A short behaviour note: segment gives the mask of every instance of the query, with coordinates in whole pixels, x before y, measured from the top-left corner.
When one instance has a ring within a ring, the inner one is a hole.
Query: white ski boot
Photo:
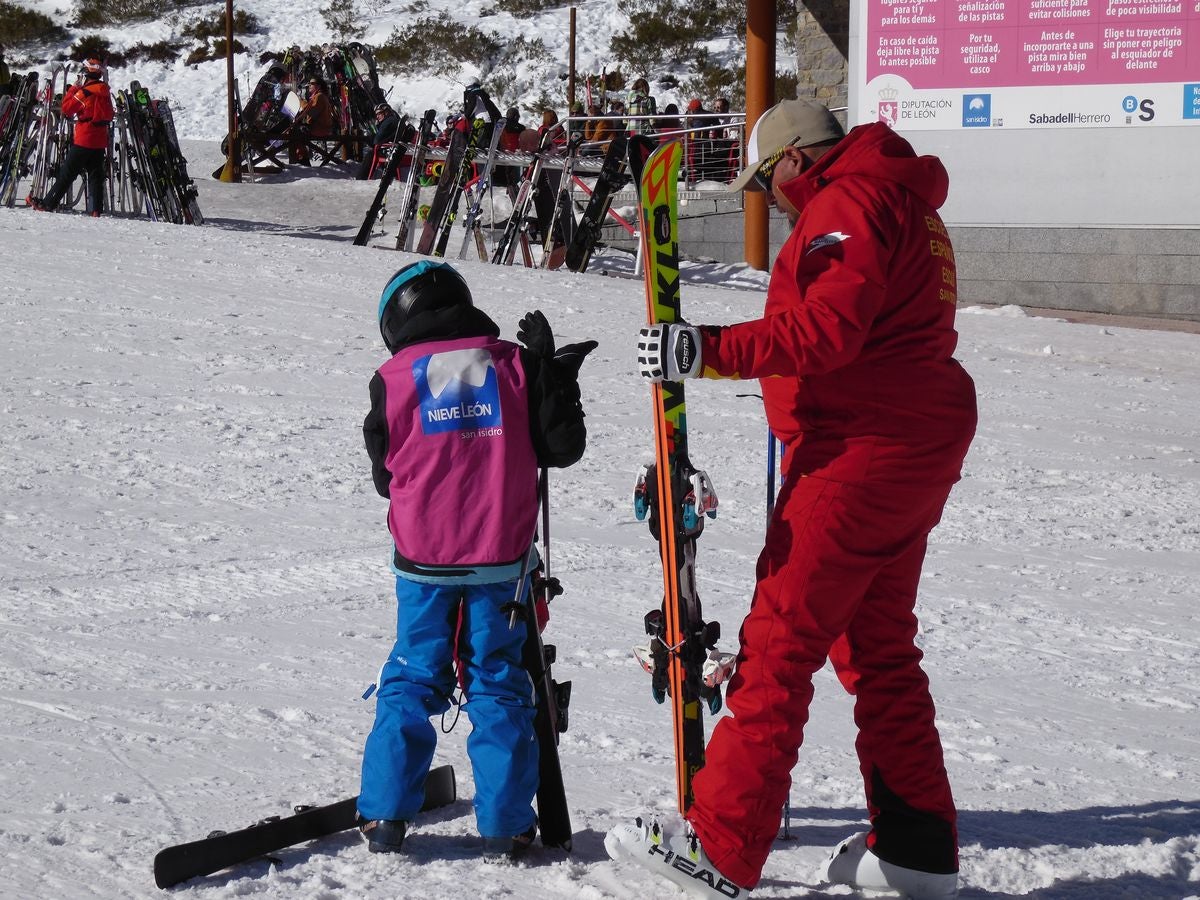
[[[884,861],[874,854],[866,845],[867,832],[860,832],[842,841],[833,851],[818,873],[819,879],[826,883],[845,884],[870,892],[880,892],[872,896],[897,896],[910,900],[955,900],[958,896],[958,874],[933,873],[901,867]]]
[[[650,871],[669,880],[690,895],[705,900],[742,900],[749,897],[750,890],[735,884],[722,876],[705,854],[695,834],[689,825],[674,835],[666,835],[657,820],[646,821],[639,816],[633,824],[616,825],[605,836],[605,849],[613,860],[630,860]]]

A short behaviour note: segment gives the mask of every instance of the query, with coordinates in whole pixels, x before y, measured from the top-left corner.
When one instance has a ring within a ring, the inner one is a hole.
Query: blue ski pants
[[[538,748],[534,731],[535,699],[534,686],[521,661],[526,631],[523,622],[510,629],[508,615],[500,609],[514,600],[516,581],[479,585],[425,584],[397,577],[397,639],[379,680],[375,723],[365,745],[358,810],[365,819],[412,820],[422,805],[424,780],[434,755],[438,731],[430,720],[448,711],[456,686],[454,662],[458,657],[467,702],[464,707],[473,727],[465,745],[474,771],[476,826],[483,837],[513,837],[528,829],[536,819],[532,804],[538,784]],[[527,577],[522,594],[530,590]]]

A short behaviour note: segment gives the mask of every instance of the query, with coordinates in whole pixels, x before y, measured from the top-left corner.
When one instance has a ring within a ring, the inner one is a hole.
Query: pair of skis
[[[414,188],[418,172],[423,164],[424,156],[436,122],[436,110],[427,110],[421,122],[416,145],[411,148],[397,138],[392,143],[376,193],[353,242],[357,246],[366,246],[386,201],[386,196],[405,158],[411,153],[411,162],[405,185],[405,193],[401,205],[401,220],[396,249],[402,249],[409,229],[409,204],[415,196]]]
[[[652,385],[655,446],[655,463],[641,468],[634,492],[635,513],[639,519],[649,519],[650,530],[659,543],[664,575],[663,603],[644,617],[649,644],[634,651],[639,661],[652,677],[652,694],[657,702],[671,701],[679,811],[686,813],[693,801],[692,780],[704,763],[704,707],[714,714],[721,709],[721,685],[731,672],[733,657],[715,650],[720,633],[719,623],[705,623],[695,580],[696,545],[706,519],[716,517],[717,497],[706,474],[692,465],[688,453],[686,407],[683,383],[665,382]],[[669,142],[657,147],[643,136],[630,137],[630,168],[639,188],[639,207],[648,319],[649,324],[678,322],[680,313],[677,189],[682,151],[680,142]]]

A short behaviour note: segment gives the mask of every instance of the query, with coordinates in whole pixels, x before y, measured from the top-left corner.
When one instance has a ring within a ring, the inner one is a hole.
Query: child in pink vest
[[[595,341],[556,349],[550,326],[539,311],[522,318],[517,343],[500,339],[498,326],[475,306],[464,278],[446,262],[426,260],[402,268],[385,286],[378,309],[381,333],[392,358],[378,369],[370,383],[371,409],[363,425],[376,490],[388,499],[398,606],[396,643],[380,674],[375,724],[365,746],[358,808],[371,852],[397,852],[423,798],[423,783],[434,753],[437,732],[429,719],[449,710],[456,685],[456,658],[472,729],[466,743],[474,774],[476,816],[486,855],[519,856],[530,844],[537,828],[532,802],[538,785],[538,750],[533,729],[535,710],[533,683],[520,662],[526,629],[510,627],[508,611],[536,534],[538,468],[571,466],[584,452],[586,437],[577,378],[580,365]],[[531,588],[526,574],[521,596]]]

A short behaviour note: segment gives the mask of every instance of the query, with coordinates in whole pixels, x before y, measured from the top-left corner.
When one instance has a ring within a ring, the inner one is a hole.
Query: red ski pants
[[[726,695],[730,715],[718,721],[706,749],[706,763],[693,782],[695,800],[688,815],[714,865],[727,878],[749,889],[756,885],[779,827],[813,694],[812,676],[830,657],[844,686],[854,695],[858,753],[872,825],[871,844],[879,856],[895,864],[927,871],[957,872],[956,815],[920,652],[914,644],[917,628],[914,606],[929,531],[938,523],[951,485],[915,489],[888,484],[853,484],[812,477],[797,477],[786,480],[757,566],[757,582],[751,609],[742,625],[738,666]]]

